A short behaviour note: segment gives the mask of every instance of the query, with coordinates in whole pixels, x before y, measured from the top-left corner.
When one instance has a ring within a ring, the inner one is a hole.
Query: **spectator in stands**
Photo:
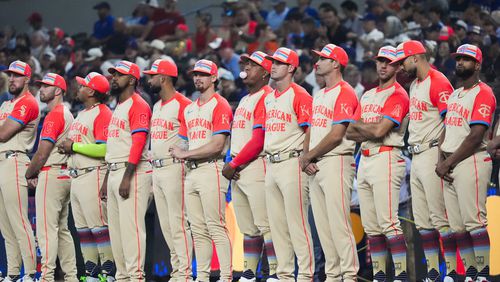
[[[247,51],[246,53],[251,54],[256,51],[262,51],[267,54],[273,54],[279,47],[277,40],[277,36],[271,28],[267,23],[262,23],[264,24],[259,24],[256,28],[255,36],[257,40],[254,42],[248,44]]]
[[[321,20],[322,24],[326,27],[326,35],[330,43],[336,44],[337,45],[341,45],[347,42],[347,35],[350,31],[341,25],[337,10],[333,6],[329,5],[326,5],[322,7],[320,5],[320,10]]]
[[[301,22],[303,18],[303,14],[299,10],[295,9],[294,11],[291,10],[287,15],[285,19],[284,25],[284,29],[286,33],[285,46],[291,49],[302,49],[303,47],[304,33],[302,27]]]
[[[194,52],[200,55],[202,55],[210,51],[208,44],[217,38],[217,34],[211,26],[212,19],[212,15],[208,13],[203,13],[199,12],[201,13],[197,13],[196,20],[196,32],[194,38]]]
[[[480,47],[482,47],[482,30],[480,26],[476,25],[472,25],[471,27],[470,25],[467,33],[467,37],[466,41],[471,44]]]
[[[353,1],[351,0],[347,0],[343,2],[342,1],[341,7],[345,16],[345,18],[343,22],[343,26],[347,29],[351,31],[353,33],[358,36],[360,36],[363,34],[362,21],[361,22],[362,17],[359,13],[357,4]],[[349,36],[350,37],[353,35]]]
[[[27,34],[32,34],[33,32],[40,31],[44,33],[46,35],[48,35],[48,29],[44,26],[43,25],[43,19],[41,14],[37,12],[33,12],[27,19],[28,24],[29,22],[30,28]]]
[[[131,16],[123,18],[126,26],[127,33],[134,37],[139,37],[143,34],[147,24],[149,20],[147,16],[147,12],[148,6],[152,6],[154,8],[158,8],[158,2],[146,1],[142,1],[138,3]]]
[[[41,67],[43,76],[46,72],[45,71],[49,68],[51,64],[55,62],[55,59],[56,57],[52,50],[48,49],[47,48],[41,56],[40,61],[39,60]]]
[[[390,16],[385,19],[387,20],[386,21],[384,27],[384,34],[386,45],[396,46],[400,43],[401,43],[410,39],[406,33],[404,33],[404,28],[399,18],[395,16]]]
[[[364,61],[365,58],[372,58],[376,54],[384,39],[384,34],[376,28],[376,16],[368,12],[363,18],[363,26],[364,34],[357,38],[356,53],[356,62],[360,63]]]
[[[287,6],[285,1],[281,0],[272,0],[271,3],[273,8],[268,14],[266,18],[266,21],[272,29],[273,31],[277,32],[281,27],[285,18],[289,11],[289,9]]]
[[[0,107],[3,103],[3,102],[7,101],[13,98],[13,97],[8,91],[8,76],[4,71],[0,72]]]
[[[149,21],[140,39],[141,40],[148,40],[159,39],[165,41],[173,41],[177,39],[175,35],[175,30],[178,24],[182,24],[185,23],[185,19],[176,8],[176,0],[165,0],[165,4],[164,8],[155,8],[154,6],[148,5],[148,8],[145,12],[149,19]],[[156,0],[148,0],[151,1],[158,1]]]
[[[102,73],[101,66],[103,62],[103,57],[104,55],[101,49],[101,48],[96,47],[88,50],[84,59],[85,63],[87,66],[87,71],[83,72],[89,74],[87,73],[93,72]]]
[[[166,52],[174,57],[179,58],[186,56],[188,52],[192,52],[193,48],[192,40],[189,36],[189,30],[187,24],[179,24],[176,28],[175,36],[178,37],[176,41],[167,42],[166,47]]]
[[[218,73],[220,81],[219,88],[219,94],[225,98],[226,98],[229,103],[234,111],[238,105],[238,103],[244,95],[241,89],[237,88],[235,82],[235,78],[231,72],[223,68],[220,68]]]
[[[309,17],[308,17],[303,19],[302,18],[301,25],[303,34],[302,47],[306,50],[310,50],[314,48],[314,43],[316,38],[318,38],[318,33],[315,20]]]
[[[312,18],[316,21],[319,21],[319,15],[316,9],[312,7],[311,6],[311,0],[297,0],[297,7],[295,7],[291,8],[289,12],[298,12],[305,18]]]
[[[245,52],[247,48],[248,43],[255,42],[255,30],[257,25],[256,21],[251,20],[248,9],[247,5],[241,5],[234,11],[234,15],[233,26],[231,30],[231,42],[234,49],[239,52]]]
[[[446,41],[442,41],[439,45],[437,54],[436,59],[434,64],[437,69],[439,70],[449,78],[451,78],[453,75],[455,71],[456,63],[454,59],[450,57],[450,47],[448,42]]]
[[[64,73],[60,75],[65,76],[68,71],[73,67],[73,64],[71,60],[71,51],[69,48],[63,47],[59,49],[58,49],[56,53],[56,63],[64,67]]]
[[[143,57],[139,56],[139,47],[137,41],[133,39],[131,39],[128,43],[126,48],[125,50],[125,54],[124,59],[130,62],[137,64],[141,70],[142,71],[148,68],[149,64],[148,60],[144,59]]]
[[[452,19],[458,19],[462,18],[465,11],[469,5],[470,4],[470,0],[449,0],[449,18]]]
[[[49,31],[49,46],[50,48],[55,50],[56,49],[61,45],[64,39],[65,35],[64,31],[60,28],[58,27],[56,27]]]
[[[30,38],[31,46],[31,54],[40,61],[41,56],[47,48],[51,48],[48,45],[49,38],[48,34],[46,34],[40,30],[39,30],[32,33]]]
[[[92,37],[92,45],[101,45],[107,42],[107,41],[113,34],[115,30],[114,29],[115,18],[111,14],[111,5],[107,2],[100,2],[92,8],[96,10],[99,19],[95,22]]]
[[[265,23],[268,13],[269,12],[264,9],[263,8],[263,1],[261,0],[248,0],[247,2],[250,13],[251,19],[255,21],[259,24]]]
[[[297,68],[293,77],[294,82],[302,87],[311,95],[313,94],[313,86],[307,82],[305,81],[307,74],[308,74],[312,71],[312,67],[311,60],[307,57],[301,56],[299,65]]]
[[[465,44],[467,36],[468,25],[462,20],[457,20],[454,26],[454,33],[458,39],[458,43],[454,46],[457,47],[463,44]],[[452,49],[457,49],[455,48],[454,48]]]
[[[126,33],[126,28],[125,23],[121,20],[117,20],[115,23],[115,31],[112,35],[107,41],[104,46],[104,52],[107,58],[112,58],[114,59],[119,58],[123,58],[124,52],[125,54],[125,49],[130,39],[130,38]]]
[[[361,83],[361,74],[357,66],[353,64],[349,64],[345,67],[343,75],[344,80],[350,84],[354,89],[359,100],[365,91],[364,87]]]
[[[225,40],[217,50],[220,57],[221,64],[224,68],[232,73],[233,77],[239,77],[240,69],[239,63],[240,59],[240,56],[234,52],[234,49],[232,48],[230,43],[226,41]]]
[[[437,5],[435,5],[430,8],[428,12],[428,16],[430,20],[432,26],[437,26],[440,28],[444,26],[444,24],[442,21],[443,14],[443,10]]]
[[[366,91],[378,86],[378,77],[376,69],[376,63],[372,60],[366,60],[361,66],[361,76],[362,78],[361,83],[365,90]]]
[[[473,4],[468,6],[466,10],[464,12],[462,19],[463,20],[470,25],[480,25],[482,20],[481,19],[482,12],[480,6],[478,5]]]

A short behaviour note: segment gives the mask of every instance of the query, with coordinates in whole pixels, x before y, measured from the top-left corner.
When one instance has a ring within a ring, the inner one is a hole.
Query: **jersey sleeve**
[[[217,104],[213,111],[212,126],[212,135],[224,133],[230,133],[231,129],[231,124],[233,117],[232,110],[229,104],[225,100],[220,99]]]
[[[305,90],[300,90],[298,91],[296,90],[294,99],[293,104],[293,108],[297,116],[297,121],[299,126],[303,127],[304,126],[310,126],[310,118],[312,106],[313,99],[312,98]]]
[[[17,122],[24,126],[30,122],[38,118],[39,114],[39,107],[37,101],[34,99],[27,99],[25,98],[17,102],[8,118]],[[27,94],[30,95],[32,94]]]
[[[356,120],[355,115],[359,103],[356,95],[352,89],[347,88],[343,88],[341,93],[339,95],[335,104],[333,114],[333,119],[332,124],[337,124],[354,122]]]
[[[491,125],[493,118],[496,106],[496,101],[495,97],[493,93],[485,90],[481,90],[476,97],[474,103],[469,124],[471,125],[478,124],[482,124],[488,127]]]
[[[108,106],[103,106],[105,107],[101,108],[100,112],[97,116],[94,121],[94,137],[96,141],[97,144],[104,144],[107,142],[108,134],[108,129],[110,121],[112,116],[112,112],[106,107]]]
[[[453,91],[453,88],[451,84],[443,74],[442,76],[438,76],[433,79],[431,83],[430,90],[430,99],[433,105],[438,108],[440,115],[446,114],[447,110],[447,102],[449,97]]]
[[[150,108],[148,104],[144,102],[140,101],[135,101],[129,111],[129,115],[130,129],[132,134],[139,132],[149,132],[150,124],[152,113]]]
[[[404,118],[408,114],[409,108],[409,99],[406,93],[397,88],[394,93],[390,96],[389,96],[384,105],[381,111],[381,115],[397,124],[399,126]]]
[[[63,132],[65,125],[64,115],[62,111],[57,111],[55,112],[51,112],[46,116],[43,124],[42,131],[40,137],[41,140],[46,140],[51,142],[55,144],[60,134]]]
[[[185,140],[187,140],[187,128],[185,118],[185,114],[184,114],[186,107],[191,103],[182,103],[180,100],[179,102],[180,106],[179,107],[178,118],[180,126],[179,127],[178,136]]]
[[[254,110],[254,118],[253,129],[260,128],[264,128],[265,124],[266,113],[265,106],[265,99],[266,95],[262,95],[262,96],[258,102]]]

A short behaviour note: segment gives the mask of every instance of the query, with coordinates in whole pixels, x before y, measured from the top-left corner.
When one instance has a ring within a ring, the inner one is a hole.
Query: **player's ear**
[[[212,75],[211,78],[212,83],[215,83],[217,80],[217,75]]]

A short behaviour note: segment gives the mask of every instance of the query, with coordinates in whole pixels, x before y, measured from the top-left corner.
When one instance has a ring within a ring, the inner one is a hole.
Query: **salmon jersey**
[[[492,90],[489,86],[482,82],[469,89],[460,88],[454,91],[449,98],[448,103],[448,111],[444,122],[446,127],[445,134],[445,138],[441,147],[444,152],[451,153],[455,152],[464,140],[470,133],[472,125],[481,124],[490,127],[492,123],[496,106],[496,100]],[[488,142],[489,131],[486,131],[483,137],[483,141],[477,151],[485,150]]]
[[[396,126],[383,138],[379,140],[372,140],[366,141],[361,144],[361,148],[364,150],[381,146],[404,147],[404,137],[408,123],[409,99],[407,92],[404,89],[397,81],[395,83],[385,88],[376,87],[366,92],[361,96],[359,110],[357,113],[357,118],[359,118],[365,123],[379,123],[384,117],[394,122]]]
[[[173,145],[178,145],[182,140],[178,135],[181,122],[184,123],[184,109],[192,102],[187,98],[178,92],[169,100],[164,102],[161,100],[156,103],[153,108],[150,137],[151,139],[151,151],[153,159],[161,159],[170,158],[169,148]]]
[[[269,154],[274,154],[296,150],[302,150],[305,133],[302,127],[306,126],[310,126],[309,122],[312,104],[312,98],[306,90],[293,82],[287,89],[280,93],[276,89],[265,97],[265,102],[266,115],[265,128],[265,132],[264,151]]]
[[[239,153],[252,137],[252,131],[256,128],[264,128],[265,114],[264,99],[273,89],[267,85],[255,93],[249,94],[242,98],[235,112],[232,125],[231,142],[231,154],[236,155]]]
[[[113,113],[108,130],[108,138],[106,155],[105,160],[109,163],[115,163],[126,162],[128,161],[132,144],[132,134],[139,132],[144,132],[149,133],[150,125],[150,121],[152,113],[150,108],[146,101],[138,94],[134,93],[131,97],[121,103],[118,104]],[[148,146],[145,145],[140,160],[143,161],[148,161]]]
[[[107,142],[108,128],[112,114],[111,110],[104,104],[99,104],[97,106],[81,111],[71,125],[68,137],[70,139],[75,143],[88,144],[104,144]],[[79,169],[91,167],[100,166],[104,164],[104,159],[93,158],[80,154],[76,153],[71,155],[68,161],[68,166],[72,168],[77,168]]]
[[[215,93],[208,101],[203,104],[201,104],[199,99],[187,106],[184,111],[185,122],[181,124],[178,135],[187,140],[189,145],[189,150],[197,149],[207,144],[211,141],[213,135],[225,133],[230,133],[232,119],[233,119],[232,109],[226,99],[217,93]],[[227,150],[227,147],[223,150]]]
[[[66,164],[68,159],[68,155],[59,153],[57,148],[64,140],[68,138],[70,127],[74,119],[73,116],[67,107],[62,104],[58,104],[47,114],[44,120],[41,134],[39,139],[51,142],[55,145],[50,153],[49,157],[46,162],[44,166],[59,165]]]
[[[23,125],[23,129],[4,143],[0,142],[0,153],[8,151],[30,152],[33,148],[35,142],[37,129],[40,118],[40,113],[38,103],[34,96],[29,92],[25,92],[18,97],[3,103],[0,108],[0,127],[8,119],[13,120]]]
[[[447,109],[447,101],[449,96],[453,91],[453,87],[446,77],[440,72],[431,68],[426,78],[421,81],[417,79],[410,85],[410,120],[408,129],[409,131],[409,144],[414,145],[427,143],[439,139],[443,129],[443,117],[446,113]]]
[[[350,123],[355,121],[355,112],[358,106],[358,99],[352,87],[346,81],[342,81],[332,87],[322,89],[315,94],[313,99],[312,112],[310,119],[310,141],[309,148],[310,150],[317,146],[329,133],[335,124]],[[355,145],[355,141],[347,140],[344,135],[342,142],[332,150],[323,156],[354,154]]]

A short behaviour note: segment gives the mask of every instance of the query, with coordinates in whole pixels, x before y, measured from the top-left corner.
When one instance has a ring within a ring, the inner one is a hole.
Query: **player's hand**
[[[305,172],[307,167],[308,167],[311,162],[311,159],[309,158],[307,153],[305,154],[300,156],[299,159],[299,163],[302,170],[303,171]]]
[[[186,158],[187,156],[186,151],[180,147],[176,145],[175,145],[171,147],[170,147],[169,151],[172,157],[178,159],[182,160]]]
[[[304,172],[308,175],[310,176],[316,174],[319,170],[318,166],[314,163],[311,163],[305,168]]]
[[[451,165],[445,160],[437,163],[437,165],[435,171],[438,176],[448,182],[453,182],[453,178],[450,175],[451,171],[452,173]]]
[[[495,142],[495,139],[489,142],[486,148],[488,153],[489,153],[491,157],[497,159],[499,157],[498,154],[499,148],[498,148],[500,144],[497,143],[499,142]]]
[[[33,189],[35,189],[37,186],[38,182],[38,178],[29,178],[31,179],[27,179],[28,188]]]
[[[127,199],[128,199],[130,191],[130,184],[131,180],[129,178],[125,177],[124,177],[121,182],[120,186],[119,187],[119,193],[122,198]]]
[[[104,181],[101,187],[99,194],[100,199],[105,202],[107,201],[107,181]]]
[[[237,169],[230,166],[229,163],[226,163],[222,171],[222,174],[226,179],[231,180],[238,180],[239,178],[239,173],[237,173]]]
[[[65,139],[59,146],[58,144],[58,152],[62,154],[72,154],[73,152],[72,148],[73,142],[73,141],[69,139]]]

